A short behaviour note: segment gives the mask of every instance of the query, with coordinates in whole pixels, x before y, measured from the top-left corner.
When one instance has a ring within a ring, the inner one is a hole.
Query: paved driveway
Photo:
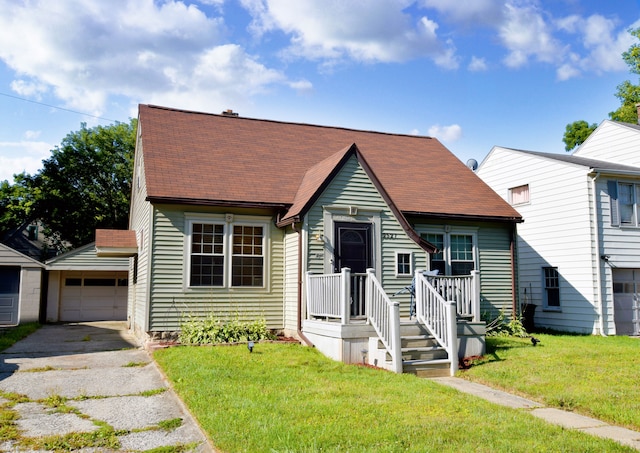
[[[88,449],[84,451],[142,451],[159,447],[192,445],[192,451],[207,452],[213,451],[204,435],[172,390],[168,387],[162,375],[147,353],[126,330],[124,322],[96,322],[45,326],[0,354],[0,391],[26,396],[13,409],[20,415],[16,422],[22,439],[61,436],[72,433],[88,433],[99,430],[99,426],[113,427],[110,437],[116,436],[121,449]],[[0,443],[0,451],[21,450],[16,442]],[[54,402],[63,403],[61,408],[51,407]],[[0,397],[0,403],[10,401]]]

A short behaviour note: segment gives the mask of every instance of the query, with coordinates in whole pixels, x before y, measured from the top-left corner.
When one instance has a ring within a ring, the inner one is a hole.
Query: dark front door
[[[336,222],[335,226],[336,230],[336,242],[335,271],[339,273],[342,268],[346,267],[350,268],[352,273],[365,273],[367,268],[372,266],[371,255],[371,224],[340,222]]]
[[[365,277],[366,269],[372,267],[372,255],[371,224],[340,222],[335,223],[335,230],[336,243],[334,265],[336,272],[340,272],[341,269],[346,267],[351,269],[351,316],[361,316],[365,314]]]

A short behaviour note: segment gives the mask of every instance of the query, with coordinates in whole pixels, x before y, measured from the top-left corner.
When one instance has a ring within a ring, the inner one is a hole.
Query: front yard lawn
[[[251,354],[246,346],[176,347],[157,351],[153,354],[181,397],[220,450],[227,452],[393,452],[397,451],[434,452],[471,450],[475,452],[590,451],[636,451],[611,441],[550,425],[522,411],[501,407],[411,375],[398,375],[385,371],[340,363],[330,360],[314,349],[294,344],[259,343]]]
[[[484,359],[476,362],[470,369],[457,373],[460,377],[510,391],[538,401],[548,406],[570,410],[621,426],[640,431],[640,339],[623,336],[606,337],[585,335],[533,334],[542,341],[534,348],[530,339],[507,337],[487,337],[487,354]]]

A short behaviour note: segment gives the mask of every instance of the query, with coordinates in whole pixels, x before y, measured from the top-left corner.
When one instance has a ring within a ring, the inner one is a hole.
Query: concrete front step
[[[436,360],[409,360],[403,361],[403,373],[413,374],[421,378],[442,377],[450,376],[450,363],[449,359],[440,359]]]
[[[442,359],[446,359],[448,356],[447,351],[443,348],[439,346],[431,346],[427,347],[403,348],[402,351],[402,360],[418,360],[429,361]]]

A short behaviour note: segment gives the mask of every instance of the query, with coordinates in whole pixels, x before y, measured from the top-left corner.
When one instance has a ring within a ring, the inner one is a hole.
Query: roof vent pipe
[[[239,115],[239,114],[235,112],[234,113],[232,109],[228,109],[224,111],[223,110],[222,115],[225,116],[238,117]]]

